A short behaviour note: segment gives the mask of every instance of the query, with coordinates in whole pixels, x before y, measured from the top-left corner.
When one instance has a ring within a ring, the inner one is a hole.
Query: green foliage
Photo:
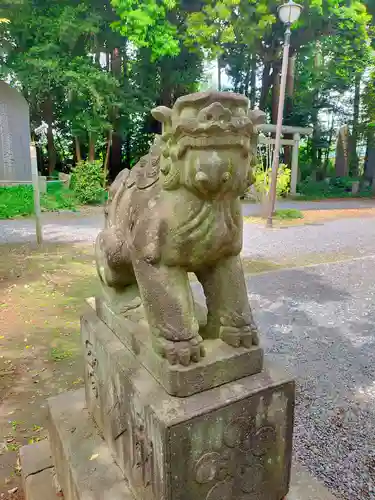
[[[354,182],[357,182],[361,179],[350,177],[335,177],[329,180],[318,181],[308,178],[297,186],[297,190],[300,195],[297,199],[308,199],[312,200],[316,199],[335,198],[362,197],[371,197],[371,189],[367,188],[355,195],[352,194],[352,187]]]
[[[257,193],[261,195],[268,193],[270,187],[271,169],[266,170],[262,165],[257,165],[254,169],[253,173],[255,181],[254,183],[254,187]],[[278,175],[276,192],[278,197],[283,197],[287,196],[290,190],[291,171],[285,164],[281,164],[278,171]]]
[[[303,219],[303,214],[300,210],[294,209],[280,209],[275,212],[275,219],[282,220]]]
[[[28,216],[34,214],[34,206],[33,189],[31,185],[19,185],[21,186],[0,187],[0,219],[7,219],[22,216]],[[61,189],[53,192],[41,195],[41,211],[76,210],[77,200],[73,193],[65,189]]]
[[[280,73],[284,28],[277,18],[277,7],[283,1],[265,0],[80,0],[61,0],[53,2],[45,0],[3,0],[0,4],[0,78],[10,82],[24,93],[30,104],[30,114],[33,131],[44,120],[49,127],[48,144],[43,143],[43,166],[48,164],[49,172],[62,164],[65,172],[75,161],[72,144],[75,139],[77,158],[104,158],[111,136],[114,144],[110,154],[109,170],[113,178],[123,166],[130,167],[145,153],[154,133],[159,130],[149,116],[149,110],[156,105],[171,106],[180,95],[195,91],[201,78],[205,59],[219,58],[221,67],[229,77],[228,89],[249,95],[254,104],[274,115],[277,89],[275,75]],[[370,48],[375,39],[373,16],[375,12],[372,0],[313,0],[303,2],[304,9],[300,19],[293,27],[291,42],[291,56],[297,55],[294,85],[289,77],[285,124],[315,127],[307,149],[302,179],[316,171],[322,176],[329,174],[329,153],[334,142],[337,128],[343,123],[352,124],[360,140],[375,122],[374,60]],[[363,75],[366,84],[360,109],[364,111],[364,123],[362,129],[353,118],[352,93],[354,86]]]
[[[50,193],[43,194],[41,198],[41,207],[42,211],[59,211],[63,210],[76,211],[78,202],[76,197],[74,193],[69,190],[65,189],[61,189]]]
[[[119,16],[121,20],[113,22],[112,26],[117,30],[137,48],[148,47],[151,51],[151,60],[154,61],[163,56],[175,56],[180,52],[180,47],[177,38],[177,27],[167,20],[167,15],[177,4],[177,0],[111,0],[112,4]]]
[[[33,190],[31,186],[12,186],[10,187],[0,187],[0,219],[6,219],[18,216],[28,215],[32,214],[34,210],[33,201]]]
[[[87,161],[83,161],[78,163],[72,171],[71,186],[78,200],[83,204],[95,204],[103,201],[105,192],[104,185],[105,187],[105,174],[101,161],[95,161],[91,162]]]
[[[48,181],[47,184],[47,193],[50,194],[54,194],[61,191],[62,190],[64,185],[62,181],[58,180],[53,180],[55,181]]]

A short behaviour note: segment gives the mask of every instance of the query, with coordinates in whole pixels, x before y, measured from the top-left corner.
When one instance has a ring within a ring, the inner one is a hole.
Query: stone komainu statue
[[[256,153],[257,125],[264,122],[264,113],[260,111],[248,111],[247,97],[231,93],[208,92],[188,95],[177,100],[173,108],[159,107],[152,111],[153,116],[163,124],[163,134],[156,139],[149,153],[131,170],[123,170],[110,188],[110,199],[106,208],[106,227],[98,236],[96,250],[98,272],[108,301],[118,301],[132,284],[138,286],[155,349],[173,364],[178,363],[185,365],[199,361],[204,354],[203,338],[219,338],[233,347],[258,345],[258,336],[250,308],[240,257],[243,225],[240,197],[252,182],[251,164]],[[205,292],[208,312],[206,328],[200,333],[187,272],[195,273]]]

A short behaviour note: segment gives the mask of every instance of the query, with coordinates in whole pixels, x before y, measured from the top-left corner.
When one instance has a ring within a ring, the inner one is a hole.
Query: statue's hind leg
[[[105,230],[100,233],[96,241],[96,246],[95,250],[97,270],[100,279],[103,297],[115,313],[119,313],[123,312],[129,308],[129,304],[135,300],[139,300],[139,293],[133,268],[130,259],[128,258],[127,251],[123,238],[110,228]]]

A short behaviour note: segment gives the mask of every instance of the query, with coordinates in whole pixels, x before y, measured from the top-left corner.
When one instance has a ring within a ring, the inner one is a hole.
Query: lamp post
[[[278,7],[278,13],[279,17],[286,27],[285,33],[282,66],[280,92],[278,107],[277,127],[276,128],[275,146],[269,194],[268,206],[267,227],[272,227],[273,222],[272,221],[275,205],[276,198],[277,178],[280,159],[280,153],[283,119],[285,100],[286,83],[287,77],[290,44],[291,30],[291,25],[298,20],[302,11],[303,7],[292,0],[288,0],[290,1]]]

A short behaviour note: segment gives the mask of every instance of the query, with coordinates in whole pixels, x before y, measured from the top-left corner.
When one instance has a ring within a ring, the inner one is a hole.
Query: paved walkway
[[[361,208],[375,208],[375,200],[371,199],[349,199],[347,200],[344,199],[340,200],[307,201],[276,201],[276,209],[287,209],[308,210],[331,210],[335,209],[337,210]],[[253,203],[243,203],[243,212],[245,216],[258,215],[260,214],[260,205]]]
[[[297,399],[295,437],[294,443],[296,457],[316,476],[325,481],[326,485],[339,494],[337,498],[368,500],[375,498],[375,320],[375,257],[366,257],[351,262],[328,264],[314,267],[280,271],[252,277],[248,281],[249,291],[268,357],[286,367],[297,380]]]
[[[252,259],[271,260],[275,261],[299,257],[305,254],[334,253],[356,257],[375,253],[375,220],[371,218],[330,220],[321,224],[286,227],[271,230],[265,229],[263,224],[245,223],[243,256]],[[43,214],[43,233],[46,241],[61,242],[93,242],[104,223],[102,213],[98,210],[97,213],[88,215],[59,213],[61,214]],[[35,241],[35,227],[32,219],[17,219],[8,221],[0,220],[0,243],[11,243]],[[318,202],[326,204],[334,203],[335,209],[339,205],[352,206],[355,202],[355,208],[361,208],[362,204],[375,206],[373,201],[350,200],[341,202]],[[245,204],[244,213],[257,207],[257,205]],[[312,204],[299,203],[299,207],[304,209]]]

